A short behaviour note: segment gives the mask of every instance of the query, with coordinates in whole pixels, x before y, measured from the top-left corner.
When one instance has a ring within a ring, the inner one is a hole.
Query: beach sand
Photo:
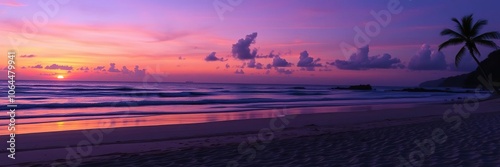
[[[19,135],[16,156],[16,160],[7,160],[4,151],[0,155],[2,164],[14,166],[66,166],[76,164],[83,166],[252,166],[430,166],[500,166],[500,99],[496,99],[465,105],[461,102],[438,104],[423,104],[410,107],[388,108],[373,107],[364,111],[324,113],[296,115],[280,115],[274,118],[270,118],[178,125],[171,125],[140,127],[130,127],[87,131],[94,137],[87,137],[80,130]],[[6,136],[0,136],[1,140],[7,140]],[[85,145],[85,141],[96,144]],[[84,143],[78,147],[78,143]]]

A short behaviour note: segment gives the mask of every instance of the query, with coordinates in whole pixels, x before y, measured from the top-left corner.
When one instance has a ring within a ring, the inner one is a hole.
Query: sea
[[[339,87],[346,87],[346,85],[294,85],[195,83],[191,82],[181,83],[108,82],[68,81],[16,81],[15,95],[16,113],[16,122],[26,127],[25,131],[20,130],[20,133],[32,133],[50,131],[72,130],[90,128],[99,128],[95,124],[104,119],[112,121],[113,125],[117,127],[138,126],[147,126],[171,124],[195,123],[270,117],[273,110],[290,110],[290,114],[305,114],[321,112],[338,112],[355,110],[341,110],[333,108],[395,104],[405,104],[438,103],[463,99],[469,97],[476,97],[474,90],[460,89],[448,89],[450,92],[412,92],[398,91],[406,87],[374,86],[374,90],[370,91],[338,89],[333,89]],[[3,93],[5,98],[4,102],[8,104],[7,91],[7,81],[0,84]],[[7,124],[10,116],[6,113],[0,115],[1,124]],[[0,107],[2,111],[8,111],[7,107],[4,105]],[[329,109],[320,109],[325,106]]]

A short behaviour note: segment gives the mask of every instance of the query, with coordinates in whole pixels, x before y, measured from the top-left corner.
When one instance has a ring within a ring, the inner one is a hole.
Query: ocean
[[[270,117],[270,115],[265,112],[278,109],[294,109],[308,107],[356,106],[387,104],[408,104],[442,102],[467,97],[474,97],[475,93],[465,93],[465,89],[454,89],[455,92],[413,92],[393,91],[403,89],[403,87],[379,87],[375,86],[373,91],[345,90],[331,89],[339,86],[305,85],[277,85],[255,84],[226,84],[204,83],[155,83],[127,82],[85,82],[63,81],[16,81],[16,102],[17,106],[16,122],[23,124],[31,124],[34,128],[38,124],[50,125],[52,123],[59,125],[73,121],[85,121],[84,125],[77,126],[92,126],[92,121],[103,119],[111,119],[122,122],[115,122],[117,126],[133,126],[206,122],[215,121]],[[319,111],[302,109],[293,111],[300,114],[314,113]],[[1,89],[7,100],[7,82],[1,84]],[[0,114],[1,123],[7,123],[8,114]],[[7,111],[6,105],[1,107],[3,111]],[[77,129],[86,127],[73,128],[68,129]],[[201,114],[204,118],[199,118]]]

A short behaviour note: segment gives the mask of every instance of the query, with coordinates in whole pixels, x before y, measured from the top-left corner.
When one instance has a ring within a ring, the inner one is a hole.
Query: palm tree
[[[483,20],[481,19],[476,22],[474,22],[472,13],[471,15],[465,16],[461,19],[461,23],[457,18],[452,18],[451,20],[456,23],[457,31],[448,28],[443,30],[440,34],[443,36],[449,36],[452,38],[439,45],[439,51],[446,47],[454,45],[460,45],[464,44],[464,46],[460,49],[455,58],[455,66],[459,67],[458,66],[461,60],[464,55],[466,50],[468,51],[478,65],[480,71],[483,77],[487,78],[486,73],[475,54],[480,55],[477,45],[481,45],[487,47],[498,48],[495,42],[491,41],[491,39],[500,39],[500,33],[495,31],[487,32],[479,35],[481,29],[488,24],[488,20]],[[495,89],[495,91],[498,95],[499,91]]]

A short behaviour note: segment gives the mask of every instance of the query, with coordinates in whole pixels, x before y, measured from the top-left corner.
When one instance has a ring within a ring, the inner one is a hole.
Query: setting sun
[[[57,78],[60,79],[64,79],[64,76],[60,75],[58,75]]]

